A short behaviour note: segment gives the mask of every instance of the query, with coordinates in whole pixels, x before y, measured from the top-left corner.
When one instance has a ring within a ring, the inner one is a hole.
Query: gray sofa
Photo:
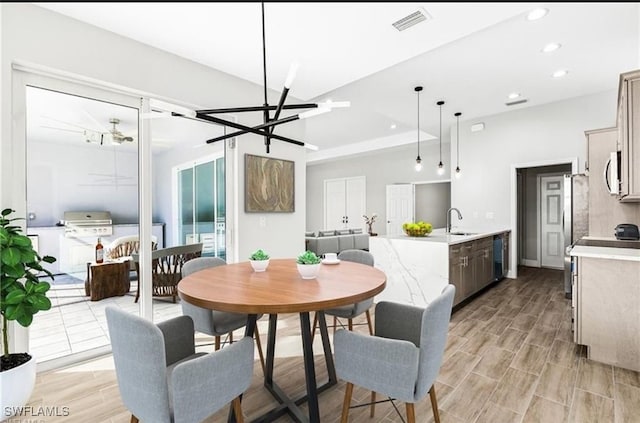
[[[368,251],[369,247],[369,234],[364,232],[361,227],[356,229],[321,230],[316,233],[312,232],[306,232],[305,237],[307,249],[314,252],[318,255],[322,255],[326,253],[339,253],[342,251],[350,249],[359,249]]]

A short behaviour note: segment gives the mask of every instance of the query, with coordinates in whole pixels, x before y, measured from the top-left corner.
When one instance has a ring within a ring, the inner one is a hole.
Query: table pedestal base
[[[271,422],[288,413],[295,422],[320,423],[318,398],[318,394],[337,384],[337,380],[324,312],[318,311],[319,326],[327,369],[328,379],[322,386],[317,386],[312,342],[311,324],[308,311],[300,313],[301,336],[302,340],[305,374],[307,393],[299,398],[292,399],[276,384],[273,378],[277,321],[277,315],[272,313],[269,317],[269,326],[264,386],[281,405],[263,415],[252,420],[253,423]],[[251,315],[246,328],[246,336],[252,336],[255,325],[255,315]],[[308,402],[308,416],[297,406]],[[235,422],[235,417],[231,411],[228,422]]]

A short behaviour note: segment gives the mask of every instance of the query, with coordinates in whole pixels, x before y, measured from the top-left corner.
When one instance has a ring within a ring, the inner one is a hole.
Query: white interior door
[[[358,177],[356,178],[350,178],[345,181],[346,187],[346,227],[351,228],[361,228],[365,229],[365,222],[363,217],[366,213],[366,182],[365,177]]]
[[[325,206],[324,213],[324,229],[336,229],[346,227],[346,185],[344,179],[324,180],[324,202]]]
[[[386,235],[399,235],[403,233],[402,224],[414,220],[414,184],[395,184],[386,186],[386,212],[387,218]]]
[[[563,199],[563,175],[556,176],[540,176],[540,217],[541,245],[541,266],[544,267],[563,269],[564,259],[564,247],[563,212],[564,208]]]

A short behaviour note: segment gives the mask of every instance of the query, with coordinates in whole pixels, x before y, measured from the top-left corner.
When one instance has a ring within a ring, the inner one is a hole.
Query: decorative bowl
[[[406,235],[412,237],[423,237],[427,236],[432,232],[433,228],[431,224],[421,221],[416,223],[410,222],[403,224],[403,230]]]
[[[405,229],[404,231],[407,236],[414,237],[424,237],[430,235],[431,231],[423,230],[409,230]]]

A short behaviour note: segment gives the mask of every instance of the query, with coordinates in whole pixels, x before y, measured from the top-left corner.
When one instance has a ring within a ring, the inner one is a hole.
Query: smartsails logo
[[[28,418],[32,422],[44,422],[44,420],[38,419],[44,417],[66,417],[70,415],[70,408],[67,406],[30,406],[14,407],[6,406],[3,411],[4,417],[19,417]],[[25,420],[21,420],[23,423]]]

